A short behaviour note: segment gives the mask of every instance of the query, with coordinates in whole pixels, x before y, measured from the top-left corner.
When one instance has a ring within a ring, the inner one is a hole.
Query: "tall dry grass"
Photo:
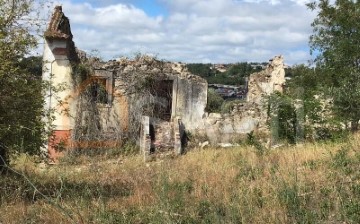
[[[140,156],[117,156],[111,159],[100,156],[81,156],[58,165],[41,168],[30,162],[19,162],[14,167],[28,177],[38,190],[33,189],[23,177],[14,175],[4,176],[0,181],[1,200],[0,215],[0,223],[65,223],[320,223],[360,223],[360,136],[355,136],[348,141],[335,143],[322,143],[285,147],[266,151],[260,155],[255,148],[246,146],[229,149],[195,149],[180,157],[164,159],[145,164]]]

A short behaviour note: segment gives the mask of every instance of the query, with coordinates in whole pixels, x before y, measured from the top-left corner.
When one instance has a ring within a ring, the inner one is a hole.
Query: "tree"
[[[246,62],[240,62],[242,63],[238,63],[231,66],[226,73],[227,73],[228,76],[238,76],[244,78],[242,77],[247,77],[251,74],[260,70],[256,70],[252,68],[251,64],[249,64]]]
[[[8,159],[10,153],[24,151],[30,153],[38,153],[42,142],[43,125],[41,121],[42,111],[41,84],[41,77],[39,67],[39,59],[33,58],[25,58],[32,48],[36,46],[37,40],[34,35],[40,26],[39,20],[32,19],[32,15],[36,19],[33,8],[34,4],[34,0],[0,0],[0,99],[0,170]]]
[[[216,72],[213,70],[211,68],[212,65],[210,64],[194,63],[190,63],[192,64],[187,64],[187,67],[191,73],[198,75],[204,78],[206,78],[215,75]]]
[[[346,122],[351,122],[351,130],[354,131],[358,130],[358,124],[360,117],[360,22],[360,2],[357,0],[336,0],[333,4],[328,0],[322,0],[308,4],[309,9],[319,12],[312,24],[313,29],[313,33],[310,38],[310,45],[312,53],[317,53],[316,63],[318,67],[325,71],[327,78],[326,86],[328,87],[329,94],[333,99],[335,113]]]

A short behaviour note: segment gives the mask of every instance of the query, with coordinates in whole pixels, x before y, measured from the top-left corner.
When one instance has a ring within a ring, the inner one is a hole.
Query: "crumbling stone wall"
[[[265,70],[250,76],[248,87],[249,91],[247,101],[236,105],[230,113],[224,114],[204,113],[207,102],[207,83],[204,79],[189,72],[184,64],[162,61],[152,57],[139,55],[133,59],[123,58],[106,62],[93,58],[87,58],[83,52],[76,50],[72,38],[69,20],[58,5],[55,9],[48,29],[45,33],[44,70],[43,78],[48,81],[61,80],[69,84],[67,89],[61,92],[62,105],[66,104],[68,108],[67,113],[58,115],[53,122],[59,132],[66,132],[66,136],[71,136],[72,146],[77,148],[79,142],[85,148],[95,146],[104,147],[114,147],[129,139],[140,139],[143,146],[155,145],[173,147],[178,154],[182,151],[182,143],[185,130],[206,135],[212,143],[228,142],[253,131],[268,133],[266,122],[268,118],[262,100],[265,96],[277,91],[281,92],[285,79],[284,65],[282,56],[277,56],[272,59]],[[80,59],[86,67],[86,75],[75,71],[72,62],[78,65]],[[45,106],[51,109],[56,109],[52,94],[48,94]],[[159,139],[150,139],[150,128],[143,125],[153,125],[153,131]],[[100,93],[100,88],[94,92],[91,87],[96,85],[103,85],[106,91]],[[71,125],[63,126],[64,122],[71,120]],[[105,94],[100,101],[98,101],[100,94]],[[165,109],[166,116],[160,116]]]
[[[87,58],[86,54],[76,49],[72,37],[69,20],[62,11],[61,6],[56,6],[44,36],[46,41],[44,53],[44,68],[43,79],[56,86],[67,86],[62,90],[58,91],[56,100],[51,90],[47,90],[45,108],[55,111],[53,121],[55,141],[49,142],[48,150],[54,150],[60,142],[64,142],[64,148],[94,148],[115,147],[130,139],[138,141],[142,116],[148,116],[156,128],[155,133],[158,139],[152,143],[160,147],[172,145],[179,151],[181,138],[179,121],[181,116],[187,128],[195,128],[198,121],[202,119],[206,105],[207,93],[207,82],[203,79],[188,72],[185,64],[161,61],[152,57],[139,55],[133,59],[123,58],[106,62],[93,58]]]
[[[265,101],[265,97],[276,91],[282,92],[285,81],[285,73],[283,60],[283,56],[276,56],[270,60],[265,70],[252,74],[249,79],[247,101],[234,105],[233,110],[227,114],[211,113],[205,115],[199,130],[199,134],[206,136],[212,144],[235,142],[243,140],[247,137],[247,134],[252,132],[265,138],[266,143],[270,145],[270,131],[268,125],[269,117],[267,113],[267,106]]]
[[[124,127],[123,132],[127,132],[129,136],[137,136],[139,131],[141,116],[158,117],[154,109],[156,105],[162,106],[163,100],[154,91],[155,83],[166,80],[172,82],[172,94],[171,118],[177,117],[181,117],[186,127],[190,129],[195,129],[197,122],[202,119],[206,105],[207,95],[207,81],[188,72],[184,64],[161,61],[148,56],[139,56],[134,59],[122,58],[118,60],[114,60],[104,63],[99,62],[94,64],[93,70],[95,71],[100,69],[112,72],[114,80],[114,101],[112,106],[108,108],[110,116],[105,116],[107,124]],[[119,119],[124,121],[119,124]],[[111,116],[111,114],[117,114],[117,116]]]
[[[261,104],[261,100],[267,95],[269,95],[275,91],[283,92],[283,86],[285,83],[285,72],[284,68],[285,68],[283,56],[279,55],[281,56],[276,56],[270,60],[265,70],[255,73],[250,75],[248,85],[248,89],[247,102],[256,102],[257,104]]]
[[[240,103],[234,106],[233,110],[229,114],[212,113],[208,114],[203,120],[203,128],[199,132],[199,134],[207,136],[209,140],[212,144],[235,142],[242,140],[246,137],[246,134],[256,130],[261,132],[260,128],[266,127],[266,119],[260,107],[254,103],[248,103]]]
[[[139,143],[141,151],[144,157],[144,161],[150,161],[158,156],[165,155],[181,155],[184,149],[184,144],[182,140],[182,136],[184,136],[184,132],[183,125],[180,118],[173,118],[172,121],[168,122],[146,116],[142,116],[141,122],[141,126]]]
[[[183,64],[160,61],[148,56],[140,56],[132,60],[125,58],[104,62],[97,61],[92,68],[94,76],[100,71],[112,74],[114,80],[113,101],[111,106],[97,105],[97,121],[102,132],[115,139],[138,139],[143,117],[147,115],[157,137],[151,144],[155,144],[160,149],[174,144],[173,118],[181,119],[182,128],[195,134],[206,135],[212,144],[238,141],[245,138],[248,133],[253,132],[269,137],[267,109],[263,101],[264,97],[276,91],[282,91],[282,87],[285,81],[284,74],[283,58],[278,56],[271,60],[265,70],[250,76],[248,101],[234,105],[231,112],[227,114],[205,113],[205,109],[207,101],[207,82],[203,79],[188,72]],[[163,105],[163,99],[157,96],[153,89],[157,85],[153,85],[163,80],[172,81],[172,95],[171,120],[160,118],[154,109],[157,104]]]
[[[184,64],[161,61],[148,56],[139,56],[133,59],[123,58],[106,62],[93,58],[88,58],[79,50],[82,66],[86,68],[86,75],[80,75],[78,71],[73,74],[74,88],[79,92],[72,94],[77,97],[76,111],[72,116],[76,118],[75,126],[72,132],[72,148],[93,148],[116,147],[128,140],[142,140],[146,134],[138,135],[143,130],[149,130],[141,126],[143,116],[148,116],[156,137],[151,143],[151,147],[156,146],[156,151],[164,151],[176,148],[177,153],[181,152],[182,148],[181,140],[184,127],[195,128],[203,117],[207,96],[207,82],[203,79],[188,72]],[[101,83],[105,83],[107,98],[106,102],[97,102],[93,98],[91,90],[92,80],[101,79]],[[158,109],[164,108],[169,110],[169,116],[165,118],[160,116]],[[158,95],[157,91],[164,90],[163,84],[167,85],[164,91],[171,96]],[[182,117],[181,132],[179,121]]]

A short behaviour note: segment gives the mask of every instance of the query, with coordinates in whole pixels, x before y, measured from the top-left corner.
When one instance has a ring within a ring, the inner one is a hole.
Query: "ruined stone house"
[[[104,63],[94,59],[88,59],[76,49],[72,37],[69,20],[64,14],[61,7],[57,5],[45,34],[45,47],[43,57],[44,66],[42,78],[52,84],[46,91],[46,98],[45,109],[53,110],[52,129],[53,136],[49,139],[48,150],[51,158],[56,158],[59,145],[70,147],[91,147],[100,146],[115,147],[122,144],[124,140],[140,134],[141,122],[147,122],[148,127],[142,128],[150,136],[144,136],[152,141],[153,145],[161,146],[165,145],[175,147],[175,137],[180,141],[180,127],[185,126],[190,130],[195,128],[198,121],[202,119],[206,105],[207,93],[207,82],[203,79],[188,72],[183,64],[166,62],[145,56],[138,57],[133,60],[121,59]],[[79,71],[84,64],[88,65],[85,71]],[[179,151],[182,143],[176,142]]]
[[[188,72],[184,64],[167,62],[146,56],[139,56],[131,60],[126,58],[105,62],[92,58],[87,58],[85,54],[75,48],[69,20],[62,11],[61,6],[56,6],[45,34],[45,44],[43,58],[43,79],[49,83],[49,87],[45,91],[45,110],[52,112],[50,119],[52,133],[46,148],[51,159],[55,161],[63,149],[117,147],[129,140],[137,140],[140,145],[145,156],[155,151],[167,150],[172,149],[177,153],[181,153],[186,141],[185,132],[197,133],[207,137],[213,143],[230,141],[240,135],[265,128],[266,117],[262,111],[258,97],[276,90],[281,90],[284,73],[282,56],[275,58],[263,73],[255,74],[249,80],[249,101],[235,106],[230,114],[207,114],[205,110],[207,99],[207,81]]]

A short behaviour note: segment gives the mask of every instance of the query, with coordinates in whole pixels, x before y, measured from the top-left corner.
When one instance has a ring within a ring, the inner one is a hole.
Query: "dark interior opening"
[[[151,124],[150,123],[149,131],[151,143],[150,146],[150,154],[155,153],[155,144],[154,146],[155,138],[155,130],[153,125]]]
[[[162,80],[160,81],[156,81],[152,89],[152,93],[155,97],[154,114],[153,116],[161,119],[166,121],[170,121],[171,117],[172,107],[172,100],[173,84],[173,80]]]
[[[104,78],[97,78],[93,79],[90,88],[91,86],[91,90],[92,100],[97,103],[106,104],[108,103],[106,85],[106,79]]]

